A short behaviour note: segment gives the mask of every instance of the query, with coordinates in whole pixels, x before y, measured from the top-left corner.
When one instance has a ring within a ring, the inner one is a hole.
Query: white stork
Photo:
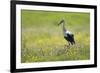
[[[67,40],[69,45],[68,45],[69,47],[71,43],[71,45],[75,44],[74,35],[75,34],[73,34],[65,28],[65,20],[63,18],[59,23],[58,25],[62,25],[63,34],[65,39],[66,40]]]

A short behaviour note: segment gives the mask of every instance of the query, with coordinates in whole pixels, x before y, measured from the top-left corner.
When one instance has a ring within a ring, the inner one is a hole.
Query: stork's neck
[[[63,32],[66,32],[67,30],[65,27],[65,22],[63,22],[62,25]]]

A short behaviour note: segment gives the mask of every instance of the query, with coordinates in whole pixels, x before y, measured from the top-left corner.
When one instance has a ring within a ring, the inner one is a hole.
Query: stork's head
[[[64,18],[57,24],[59,25],[65,22]]]

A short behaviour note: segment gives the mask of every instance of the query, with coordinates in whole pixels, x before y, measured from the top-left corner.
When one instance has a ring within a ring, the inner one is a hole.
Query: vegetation
[[[23,10],[21,12],[21,20],[22,28],[21,37],[22,37],[21,41],[22,45],[21,50],[21,62],[24,63],[38,62],[55,61],[60,61],[77,60],[88,60],[90,57],[90,14],[88,13],[70,12],[59,12],[41,11]],[[59,26],[57,25],[62,18],[65,18],[66,24],[65,24],[67,29],[73,33],[74,33],[74,35],[76,43],[75,45],[68,47],[64,46],[69,43],[64,39],[61,26]]]

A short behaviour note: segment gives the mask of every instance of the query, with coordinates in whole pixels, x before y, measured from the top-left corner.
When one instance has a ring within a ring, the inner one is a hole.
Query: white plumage
[[[64,32],[63,32],[65,37],[68,37],[67,34],[72,35],[72,32],[68,31]]]

